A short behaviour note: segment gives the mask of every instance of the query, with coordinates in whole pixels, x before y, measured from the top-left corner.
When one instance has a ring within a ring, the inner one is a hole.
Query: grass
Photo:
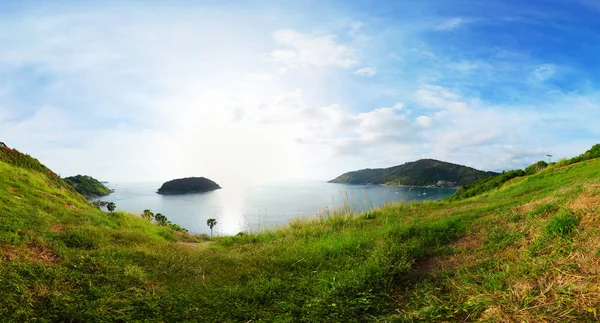
[[[284,228],[212,239],[181,233],[125,213],[104,213],[67,188],[52,184],[44,173],[0,162],[0,292],[0,317],[7,321],[92,322],[120,321],[181,322],[221,322],[275,321],[280,322],[385,322],[510,321],[587,322],[596,320],[600,306],[600,212],[600,160],[594,159],[563,166],[551,165],[534,175],[512,178],[491,190],[467,199],[409,204],[396,203],[362,214],[348,209],[332,210],[316,218],[293,221]]]

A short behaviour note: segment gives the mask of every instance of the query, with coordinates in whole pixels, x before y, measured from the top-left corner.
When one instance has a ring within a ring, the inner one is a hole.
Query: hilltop
[[[424,159],[409,163],[388,168],[366,169],[346,173],[328,182],[333,183],[358,184],[389,184],[404,185],[427,186],[431,185],[450,186],[458,186],[470,184],[482,178],[498,175],[497,173],[481,171],[470,167],[445,162],[432,159]]]
[[[30,157],[21,154],[19,163],[0,162],[0,317],[8,321],[100,322],[109,321],[187,322],[309,321],[346,322],[505,322],[518,321],[583,322],[596,321],[600,306],[599,246],[600,235],[600,144],[580,156],[534,169],[531,173],[515,171],[513,175],[492,177],[464,189],[468,194],[454,200],[418,203],[396,203],[365,213],[355,213],[349,208],[326,212],[317,218],[292,221],[288,226],[263,232],[249,232],[204,242],[207,238],[186,234],[126,213],[105,213],[94,207],[59,178],[51,180],[47,169]]]
[[[198,193],[207,192],[217,190],[221,188],[218,184],[211,180],[204,177],[191,177],[187,178],[176,179],[166,182],[158,189],[157,194],[177,194]]]
[[[75,188],[75,190],[89,199],[90,198],[100,197],[108,195],[113,192],[107,187],[99,181],[90,176],[84,175],[73,176],[64,178],[64,181]]]

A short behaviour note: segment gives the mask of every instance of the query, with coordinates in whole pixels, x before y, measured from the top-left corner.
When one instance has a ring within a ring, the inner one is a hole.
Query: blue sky
[[[329,179],[349,170],[390,166],[422,158],[435,158],[488,170],[519,169],[543,158],[550,149],[557,158],[576,156],[598,142],[600,114],[600,3],[593,1],[253,1],[186,1],[2,1],[0,11],[0,141],[35,156],[62,175],[82,173],[113,181],[160,181],[182,176],[207,176],[221,183],[272,180]]]

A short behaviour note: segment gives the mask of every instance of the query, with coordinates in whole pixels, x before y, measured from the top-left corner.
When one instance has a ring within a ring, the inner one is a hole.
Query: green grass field
[[[0,321],[81,322],[139,321],[156,322],[245,322],[254,321],[301,322],[457,322],[472,321],[493,322],[511,321],[583,322],[596,321],[600,305],[600,158],[567,165],[554,164],[534,175],[512,178],[498,187],[468,199],[408,204],[393,204],[371,212],[358,214],[347,210],[333,211],[314,219],[294,221],[284,228],[239,236],[209,238],[177,232],[168,227],[156,225],[135,215],[101,212],[72,190],[54,182],[44,173],[0,161]]]

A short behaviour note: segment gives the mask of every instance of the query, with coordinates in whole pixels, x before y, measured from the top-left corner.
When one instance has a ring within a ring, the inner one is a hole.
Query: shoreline
[[[326,182],[331,184],[352,185],[364,185],[383,186],[402,187],[429,188],[444,188],[457,189],[461,187],[459,186],[449,187],[430,185],[425,186],[421,185],[416,185],[396,184],[375,183],[346,183],[330,182]]]

